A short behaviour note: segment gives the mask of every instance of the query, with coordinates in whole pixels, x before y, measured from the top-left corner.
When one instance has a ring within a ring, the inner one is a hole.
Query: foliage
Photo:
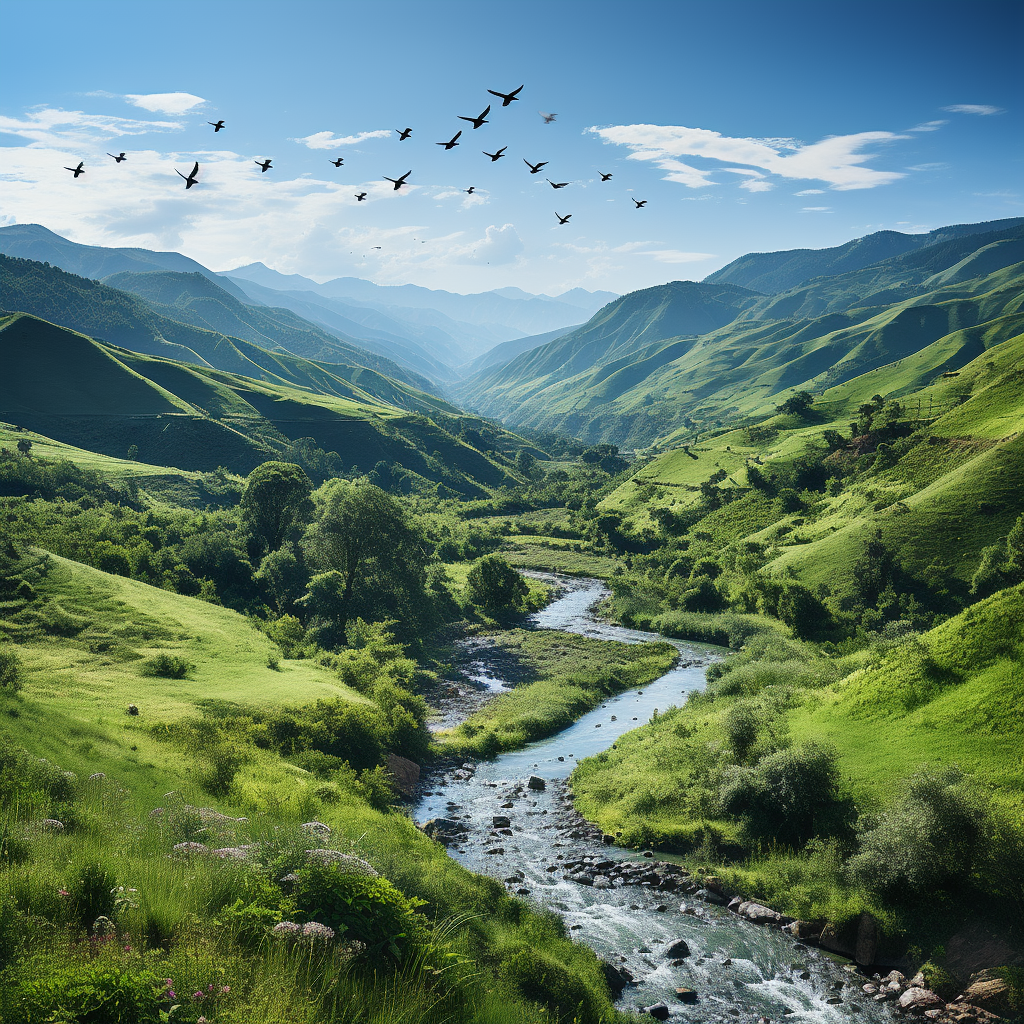
[[[162,652],[143,662],[140,670],[143,675],[156,676],[171,679],[183,679],[196,670],[196,665],[180,656],[168,654]]]
[[[22,664],[17,652],[12,645],[0,645],[0,688],[15,692],[22,687]]]
[[[499,616],[511,614],[523,609],[528,587],[522,576],[501,555],[488,555],[478,561],[469,573],[467,580],[467,599],[491,615]]]
[[[312,491],[312,484],[302,468],[293,464],[271,461],[262,464],[250,473],[239,506],[240,523],[247,531],[257,552],[278,551],[291,528],[310,510],[309,497]]]

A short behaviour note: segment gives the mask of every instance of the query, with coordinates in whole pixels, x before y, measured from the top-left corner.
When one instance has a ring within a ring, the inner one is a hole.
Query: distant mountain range
[[[748,255],[701,282],[674,282],[625,295],[600,311],[583,326],[496,367],[483,365],[453,389],[461,404],[512,426],[564,432],[591,442],[610,441],[631,447],[663,443],[733,421],[766,416],[794,389],[821,392],[876,368],[914,358],[916,388],[936,373],[956,370],[989,346],[1021,332],[1024,319],[1024,218],[973,225],[958,225],[913,237],[885,231],[834,249]],[[739,279],[773,292],[766,295],[738,283]]]
[[[199,275],[216,284],[239,305],[271,308],[270,319],[311,336],[327,335],[347,346],[361,348],[411,372],[415,378],[443,388],[462,377],[465,365],[500,343],[579,324],[615,296],[608,292],[591,293],[577,288],[555,298],[508,289],[466,296],[411,286],[384,287],[354,278],[340,278],[322,285],[300,275],[282,275],[258,263],[221,275],[178,253],[79,245],[39,225],[15,225],[0,228],[0,253],[42,263],[140,295],[150,304],[175,307],[176,318],[198,327],[217,321],[227,330],[233,321],[246,322],[249,331],[234,336],[265,344],[250,332],[264,333],[252,323],[262,318],[233,306],[228,313],[208,308],[210,297],[195,280],[171,282],[165,275],[159,284],[143,280],[149,274]],[[162,301],[177,290],[174,303]]]

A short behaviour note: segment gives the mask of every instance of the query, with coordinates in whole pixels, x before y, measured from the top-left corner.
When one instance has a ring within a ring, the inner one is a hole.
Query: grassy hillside
[[[143,462],[192,470],[212,470],[220,466],[244,474],[276,453],[292,451],[297,443],[321,451],[339,474],[355,467],[366,473],[382,461],[460,493],[478,495],[512,477],[512,463],[500,455],[486,456],[425,416],[407,413],[361,387],[362,383],[398,400],[416,395],[368,369],[351,369],[352,381],[332,372],[338,368],[283,355],[271,357],[283,371],[275,378],[260,380],[115,348],[26,315],[12,315],[0,322],[0,350],[13,372],[0,381],[0,419],[72,445],[108,456],[123,457],[134,444]],[[452,408],[422,395],[422,406],[459,430]],[[283,382],[285,371],[316,384],[316,391]],[[526,442],[507,434],[492,443],[515,450]]]

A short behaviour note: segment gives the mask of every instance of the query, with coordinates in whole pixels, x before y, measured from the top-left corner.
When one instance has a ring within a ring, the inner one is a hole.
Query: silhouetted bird
[[[563,216],[559,215],[556,210],[555,215],[558,220],[560,225],[566,225],[571,218],[571,214]]]
[[[487,92],[503,100],[502,106],[505,107],[509,106],[511,102],[518,100],[518,94],[525,87],[522,85],[508,94],[507,95],[497,91],[488,89]]]
[[[541,111],[540,114],[544,120],[544,124],[549,124],[555,121],[558,115],[554,113],[546,113]]]
[[[507,146],[504,146],[495,153],[488,153],[487,151],[483,151],[484,155],[489,156],[492,162],[496,162],[498,160],[503,156]]]
[[[343,158],[337,158],[335,159],[329,159],[329,162],[333,164],[337,168],[344,164]]]
[[[197,177],[199,170],[199,163],[196,161],[193,168],[187,177],[175,168],[176,172],[185,180],[185,186],[187,190],[197,183]]]
[[[69,167],[65,167],[66,170],[72,171],[75,179],[80,175],[85,173],[84,168],[84,161],[81,161],[76,168]]]
[[[599,172],[601,176],[601,180],[602,182],[610,180],[614,174],[610,173]]]
[[[269,158],[262,161],[254,161],[257,165],[261,167],[261,173],[264,173],[272,167],[272,162]]]
[[[489,123],[486,119],[492,107],[489,104],[482,113],[477,117],[457,116],[461,119],[472,123],[474,129],[477,129],[484,124]]]
[[[411,136],[412,132],[411,128],[407,127],[406,129],[402,130],[395,129],[399,134],[399,141],[405,141]]]
[[[643,208],[647,204],[647,200],[640,201],[633,199],[634,202],[637,209]]]
[[[536,164],[532,164],[524,158],[524,162],[530,169],[530,174],[537,174],[548,162],[547,160]]]
[[[566,182],[562,183],[557,183],[553,182],[549,179],[545,179],[549,182],[554,189],[560,189],[565,187],[570,183]]]
[[[398,190],[402,187],[407,184],[406,180],[411,174],[411,169],[397,179],[392,179],[386,176],[383,176],[385,180],[391,181],[394,186],[394,190]]]
[[[458,139],[461,137],[462,132],[460,129],[452,139],[446,142],[439,142],[435,144],[443,147],[447,151],[459,145]]]
[[[474,194],[475,190],[475,186],[471,186],[471,187],[463,191],[470,195]]]
[[[115,155],[108,152],[107,155],[114,159],[117,164],[126,160],[126,155],[123,151],[119,155]]]
[[[362,192],[354,196],[360,202],[364,201],[367,197],[367,192]]]
[[[215,123],[213,122],[208,122],[214,129],[215,133],[219,132],[220,130],[224,128],[225,124],[223,119]]]

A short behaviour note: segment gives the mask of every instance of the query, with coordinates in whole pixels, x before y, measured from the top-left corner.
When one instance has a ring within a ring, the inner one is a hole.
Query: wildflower
[[[192,996],[193,1000],[201,1000],[204,998],[204,994],[201,990],[197,990]]]
[[[204,1016],[200,1016],[197,1020],[197,1024],[207,1024],[207,1018]]]
[[[64,897],[68,897],[70,894],[68,890],[64,888],[58,889],[58,895],[63,898]]]
[[[275,925],[271,932],[276,937],[287,940],[291,940],[300,937],[302,930],[301,926],[293,922],[285,921]]]
[[[173,990],[169,990],[168,995],[168,999],[172,1000],[176,999],[176,994]]]
[[[316,922],[309,922],[302,929],[302,938],[310,942],[321,941],[328,941],[334,938],[335,934],[334,930],[327,926]]]
[[[227,994],[231,991],[230,986],[224,985],[221,990],[222,994]]]

